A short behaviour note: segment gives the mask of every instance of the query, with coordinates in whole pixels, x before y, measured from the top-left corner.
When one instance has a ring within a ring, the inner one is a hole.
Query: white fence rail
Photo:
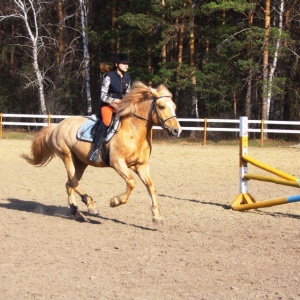
[[[52,123],[56,123],[66,118],[71,117],[70,115],[43,115],[21,114],[4,114],[0,113],[0,139],[2,136],[2,128],[5,126],[26,126],[41,127],[46,126]],[[182,126],[182,130],[189,131],[204,131],[204,143],[206,143],[206,138],[207,132],[239,132],[239,119],[208,119],[179,118],[179,123],[192,123],[197,126]],[[298,134],[300,134],[300,121],[285,121],[263,120],[249,120],[249,132],[260,133],[262,141],[264,133]],[[278,129],[270,128],[265,128],[264,124],[269,125],[275,125],[279,127]],[[22,122],[21,119],[33,119],[33,122],[28,122],[28,120]],[[282,128],[282,126],[288,127],[293,125],[293,129]],[[154,129],[162,129],[158,126],[154,126]],[[17,119],[17,121],[12,121],[13,119]]]

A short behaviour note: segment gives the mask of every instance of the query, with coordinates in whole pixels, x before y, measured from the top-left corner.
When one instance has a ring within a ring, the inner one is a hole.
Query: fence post
[[[261,122],[261,139],[260,144],[261,142],[261,147],[265,146],[264,145],[264,119],[262,119]]]
[[[51,116],[52,115],[48,114],[48,127],[50,125],[51,121]]]
[[[207,118],[205,118],[204,121],[204,140],[203,144],[206,145],[207,131]]]
[[[0,113],[0,138],[2,138],[2,125],[3,121],[2,123],[3,115],[4,114]]]

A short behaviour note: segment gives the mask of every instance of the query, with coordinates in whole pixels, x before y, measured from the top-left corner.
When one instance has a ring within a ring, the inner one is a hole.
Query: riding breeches
[[[103,123],[107,126],[109,126],[110,125],[112,120],[112,116],[114,112],[114,109],[110,106],[105,106],[101,107],[101,114]]]

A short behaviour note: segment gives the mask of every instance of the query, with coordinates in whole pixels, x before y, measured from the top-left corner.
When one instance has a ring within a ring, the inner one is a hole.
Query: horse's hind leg
[[[82,214],[78,208],[77,203],[75,197],[74,189],[70,186],[69,181],[66,183],[66,187],[68,196],[69,207],[70,206],[71,215],[75,217],[73,218],[77,218],[81,217],[86,221],[87,221],[86,217]]]
[[[74,157],[71,152],[69,154],[65,155],[62,159],[65,165],[67,172],[68,176],[68,180],[66,186],[71,213],[73,215],[76,217],[81,217],[87,220],[83,214],[79,211],[75,197],[75,192],[79,194],[82,198],[82,199],[88,207],[91,206],[95,206],[93,200],[88,196],[82,192],[79,186],[79,182],[86,167],[84,164],[79,162],[79,160]]]
[[[98,209],[97,211],[96,205],[91,196],[88,195],[82,191],[78,183],[77,187],[74,187],[74,191],[81,197],[82,202],[83,202],[87,205],[88,211],[91,214],[98,214]],[[87,164],[86,164],[81,161],[76,157],[74,157],[73,161],[75,168],[75,178],[76,176],[78,182],[80,181],[85,170],[87,166]]]

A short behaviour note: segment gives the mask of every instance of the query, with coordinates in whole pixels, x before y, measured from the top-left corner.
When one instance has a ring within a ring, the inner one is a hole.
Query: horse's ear
[[[157,90],[152,88],[149,86],[149,89],[152,95],[157,98],[159,96]]]

